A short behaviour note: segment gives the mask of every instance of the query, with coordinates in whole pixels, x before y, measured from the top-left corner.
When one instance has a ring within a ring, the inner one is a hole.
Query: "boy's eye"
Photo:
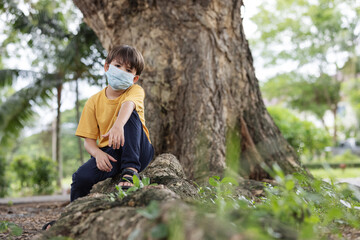
[[[131,72],[131,70],[129,69],[126,70],[129,72]]]

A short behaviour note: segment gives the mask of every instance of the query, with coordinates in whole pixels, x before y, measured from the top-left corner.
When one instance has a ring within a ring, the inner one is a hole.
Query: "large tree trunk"
[[[106,50],[117,44],[132,44],[144,54],[146,67],[140,82],[147,94],[145,101],[147,125],[157,154],[165,152],[173,153],[180,161],[188,178],[199,181],[210,175],[222,175],[226,166],[236,167],[243,176],[255,179],[267,178],[268,174],[260,167],[261,162],[270,166],[276,162],[287,173],[299,170],[300,166],[296,154],[283,137],[265,108],[254,71],[253,61],[243,29],[240,9],[243,4],[241,0],[225,1],[218,0],[188,1],[149,0],[125,1],[74,0],[75,5],[80,8],[84,16],[84,21],[95,31]]]
[[[55,155],[57,164],[57,170],[58,174],[57,185],[61,190],[62,187],[62,180],[63,176],[62,172],[62,168],[61,147],[60,139],[61,123],[61,100],[62,88],[62,84],[59,84],[57,87],[57,107],[56,126],[56,151]]]

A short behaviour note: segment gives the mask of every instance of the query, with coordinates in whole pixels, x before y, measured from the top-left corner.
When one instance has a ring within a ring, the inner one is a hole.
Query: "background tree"
[[[13,44],[18,46],[24,43],[23,39],[27,39],[26,45],[31,48],[36,56],[41,56],[33,60],[32,65],[35,71],[26,71],[19,69],[8,69],[0,71],[0,79],[3,85],[11,85],[21,75],[28,74],[22,79],[30,82],[31,84],[15,93],[6,101],[0,107],[0,121],[2,124],[0,131],[4,136],[0,136],[3,140],[7,134],[18,134],[33,114],[32,103],[40,105],[39,96],[42,96],[42,103],[46,103],[51,99],[53,90],[56,89],[57,102],[56,139],[55,143],[56,147],[56,152],[55,156],[58,167],[59,178],[58,185],[61,185],[62,171],[62,165],[60,155],[60,121],[61,91],[65,82],[82,80],[89,81],[89,83],[96,83],[104,77],[96,72],[104,58],[103,50],[92,30],[82,23],[78,27],[77,32],[73,33],[69,28],[72,27],[68,23],[76,18],[76,14],[70,10],[65,13],[59,11],[67,1],[51,1],[45,0],[34,2],[29,1],[25,3],[29,5],[29,13],[25,14],[22,10],[19,9],[15,1],[9,0],[3,2],[0,8],[2,13],[6,15],[9,20],[7,24],[8,29],[4,31],[7,37],[2,43],[2,47],[5,56],[9,57],[6,46]],[[83,161],[81,156],[83,151],[79,145],[80,155],[80,162]]]
[[[311,112],[322,121],[325,111],[330,110],[334,116],[333,141],[336,142],[337,133],[336,114],[340,97],[341,84],[344,80],[344,74],[341,67],[350,59],[354,59],[359,53],[356,48],[359,44],[359,20],[358,16],[359,6],[354,1],[322,0],[314,2],[306,1],[294,1],[285,0],[281,1],[268,1],[259,6],[259,11],[252,19],[257,25],[260,36],[254,43],[257,48],[262,48],[261,55],[267,58],[267,65],[279,65],[290,61],[294,63],[293,69],[286,68],[263,86],[266,93],[269,89],[272,93],[281,89],[276,95],[285,97],[292,107],[305,111]]]
[[[291,145],[302,159],[312,161],[316,156],[319,157],[322,153],[323,155],[325,147],[332,145],[331,144],[331,136],[322,128],[317,128],[312,122],[300,120],[292,111],[283,107],[277,106],[272,106],[267,108],[270,114],[279,128],[281,132],[285,138]]]
[[[176,155],[184,166],[189,166],[185,170],[188,177],[198,180],[213,174],[222,174],[228,162],[235,162],[244,176],[256,179],[266,178],[268,175],[260,166],[262,162],[270,166],[276,162],[288,173],[299,170],[300,166],[296,154],[280,133],[265,108],[254,72],[252,57],[244,34],[240,12],[242,1],[221,1],[215,0],[185,2],[173,1],[114,1],[74,0],[75,5],[82,11],[85,21],[96,33],[105,49],[109,50],[115,44],[128,44],[136,46],[143,54],[146,61],[146,67],[140,81],[146,92],[146,118],[156,153],[170,152]],[[233,131],[239,140],[237,148],[238,155],[227,155],[227,138]]]

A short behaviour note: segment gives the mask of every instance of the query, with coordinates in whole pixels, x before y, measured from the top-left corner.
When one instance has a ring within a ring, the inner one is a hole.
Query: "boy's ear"
[[[139,79],[139,75],[136,75],[134,78],[133,83],[136,83]]]
[[[107,72],[109,68],[109,64],[106,62],[105,61],[104,68],[105,72]]]

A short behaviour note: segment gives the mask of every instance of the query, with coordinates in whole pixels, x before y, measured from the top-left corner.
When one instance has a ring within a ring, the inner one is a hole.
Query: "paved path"
[[[31,203],[50,202],[63,202],[70,201],[70,195],[68,194],[64,194],[66,195],[54,195],[34,196],[17,198],[0,198],[0,204],[7,204],[10,202],[14,203],[12,204],[27,203]]]
[[[340,179],[339,178],[337,182],[346,182],[360,187],[360,177],[356,178],[352,178]]]

